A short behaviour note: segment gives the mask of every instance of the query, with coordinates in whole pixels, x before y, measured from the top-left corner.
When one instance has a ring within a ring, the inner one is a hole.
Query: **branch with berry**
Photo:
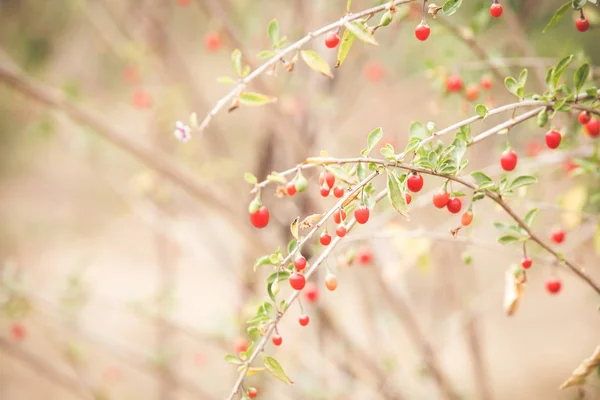
[[[269,266],[275,269],[267,278],[267,290],[270,300],[263,303],[249,323],[248,334],[260,338],[239,356],[227,355],[226,360],[239,366],[240,373],[230,395],[230,400],[243,387],[246,375],[270,338],[277,347],[284,342],[276,326],[302,291],[309,300],[316,289],[306,281],[357,224],[366,224],[376,204],[385,197],[397,212],[409,219],[409,207],[413,195],[420,192],[424,185],[424,175],[442,179],[441,189],[432,196],[433,207],[445,208],[452,214],[462,213],[459,227],[450,232],[455,237],[474,220],[474,204],[486,197],[494,202],[513,220],[514,224],[500,223],[493,224],[503,232],[498,240],[501,244],[522,246],[523,254],[519,267],[508,275],[510,290],[505,311],[511,316],[523,294],[522,287],[526,280],[526,271],[534,265],[526,247],[535,245],[551,256],[554,264],[564,266],[600,295],[600,286],[574,262],[565,257],[555,248],[565,241],[565,230],[556,228],[545,240],[531,229],[539,209],[533,208],[521,217],[509,204],[510,197],[523,188],[539,182],[535,176],[527,175],[512,177],[505,173],[497,182],[481,171],[470,172],[471,179],[464,178],[469,163],[465,156],[469,147],[495,135],[506,135],[507,148],[500,157],[500,167],[507,173],[516,169],[519,155],[510,147],[509,132],[516,125],[535,118],[539,127],[544,127],[561,112],[568,118],[574,110],[579,112],[574,116],[590,139],[581,139],[573,134],[567,136],[552,126],[546,133],[545,142],[548,149],[553,150],[564,144],[563,137],[568,137],[567,147],[580,140],[592,140],[598,137],[598,118],[594,117],[600,115],[600,93],[596,87],[586,87],[590,69],[585,63],[576,69],[571,86],[562,82],[562,75],[574,58],[569,55],[547,71],[547,91],[541,94],[525,94],[528,70],[523,70],[518,78],[508,77],[505,81],[506,89],[518,98],[519,102],[489,110],[482,103],[475,107],[476,115],[438,131],[433,123],[411,123],[409,139],[404,151],[397,152],[389,143],[379,149],[383,158],[374,158],[370,154],[384,136],[381,127],[374,130],[367,136],[367,146],[358,158],[336,158],[324,153],[317,157],[310,157],[295,167],[279,173],[273,172],[262,182],[248,172],[245,179],[254,186],[251,192],[256,196],[249,206],[250,222],[257,228],[267,227],[269,220],[269,211],[262,203],[262,194],[270,184],[278,185],[275,192],[278,197],[292,197],[307,190],[309,183],[304,174],[309,169],[320,169],[318,190],[322,197],[333,196],[339,200],[325,213],[294,219],[290,226],[292,238],[287,247],[286,255],[279,250],[258,259],[254,268]],[[513,113],[509,119],[475,136],[471,136],[471,124],[508,111]],[[600,161],[595,150],[590,156],[576,161],[583,174],[597,178]],[[310,264],[302,255],[302,248],[308,245],[322,228],[319,243],[325,250]],[[279,363],[270,356],[262,355],[264,368],[277,378],[287,383],[292,383]],[[277,300],[281,281],[288,281],[294,292],[287,300]],[[562,281],[552,276],[545,282],[548,293],[556,294],[561,291]],[[324,280],[325,287],[333,292],[337,287],[337,277],[329,271]],[[376,190],[378,176],[386,176],[384,190]],[[453,141],[447,145],[437,139],[454,132]],[[331,218],[335,224],[335,238],[329,233],[328,222]],[[301,326],[309,324],[309,317],[303,313],[298,320]],[[241,396],[251,397],[256,392],[252,388],[245,388]],[[519,115],[514,114],[520,108],[534,108]],[[453,188],[453,184],[462,186],[468,193]],[[588,143],[583,146],[598,148],[596,144]],[[300,235],[308,228],[308,234]]]

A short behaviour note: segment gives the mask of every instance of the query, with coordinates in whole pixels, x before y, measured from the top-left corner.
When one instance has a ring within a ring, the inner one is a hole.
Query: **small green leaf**
[[[391,172],[387,174],[387,180],[388,198],[390,202],[396,211],[402,215],[406,217],[408,214],[408,210],[405,196],[401,189],[400,181],[395,174]]]
[[[257,184],[257,178],[252,173],[248,172],[247,172],[245,173],[244,174],[244,178],[246,182],[253,185]]]
[[[390,160],[395,160],[396,157],[394,147],[390,144],[388,143],[380,149],[380,153],[384,156],[385,159]]]
[[[245,105],[255,106],[259,106],[267,104],[276,101],[275,97],[270,97],[259,93],[251,92],[245,92],[240,95],[240,102]]]
[[[579,92],[585,84],[589,76],[590,72],[590,67],[588,63],[585,63],[579,67],[576,71],[574,75],[574,79],[575,91],[577,95]]]
[[[365,163],[358,163],[357,168],[357,176],[360,181],[362,181],[368,176],[369,172],[367,166],[366,167]]]
[[[553,87],[557,87],[557,85],[564,72],[572,62],[574,58],[574,54],[570,54],[572,55],[567,56],[560,60],[556,67],[555,66],[554,72],[552,78]]]
[[[302,50],[301,53],[302,58],[307,65],[312,69],[321,74],[330,78],[333,78],[329,65],[315,51],[311,50]]]
[[[504,235],[498,238],[498,242],[502,244],[510,244],[518,242],[522,240],[518,237],[513,235]]]
[[[524,87],[527,81],[528,73],[528,71],[525,67],[521,72],[519,76],[518,83],[520,87]]]
[[[291,239],[287,246],[288,255],[289,254],[290,254],[295,250],[298,241],[294,238],[292,239]]]
[[[273,358],[269,356],[263,355],[263,362],[268,372],[274,377],[287,384],[291,385],[293,383],[285,373],[278,361]]]
[[[352,4],[352,0],[347,0],[346,7],[346,12],[350,12],[351,4]]]
[[[360,40],[366,43],[373,45],[378,45],[375,39],[371,33],[362,23],[354,21],[355,22],[346,22],[344,25],[350,32]]]
[[[222,76],[217,78],[217,82],[219,83],[226,84],[234,84],[235,82],[236,81],[232,78],[228,76]]]
[[[325,169],[333,173],[336,177],[337,178],[347,183],[352,183],[356,182],[355,178],[354,178],[350,175],[348,171],[341,167],[336,165],[329,165],[325,167]]]
[[[563,4],[554,14],[542,32],[544,33],[550,28],[556,24],[564,15],[567,11],[571,5],[571,1],[567,1],[569,2]]]
[[[442,10],[444,14],[444,15],[449,16],[453,15],[460,7],[462,3],[462,0],[446,0],[446,1],[443,5]]]
[[[266,255],[257,259],[253,268],[255,272],[257,268],[261,266],[268,265],[277,265],[273,263],[272,263],[270,259],[270,255]]]
[[[524,218],[524,222],[529,226],[531,226],[533,222],[539,211],[539,209],[538,208],[534,208],[527,212],[527,213]]]
[[[481,200],[485,198],[485,194],[481,192],[477,192],[479,193],[475,193],[472,198],[473,202]]]
[[[513,94],[518,96],[517,93],[519,86],[518,82],[512,77],[506,77],[504,82],[506,87],[509,92]]]
[[[413,136],[415,137],[411,137],[405,149],[404,150],[404,154],[407,154],[413,151],[418,147],[422,140],[420,137]],[[411,136],[412,134],[412,129],[411,131]]]
[[[266,60],[274,57],[276,54],[275,52],[268,50],[262,50],[257,56],[258,59],[262,60]]]
[[[355,36],[353,33],[346,29],[342,36],[341,42],[338,49],[337,59],[336,63],[335,68],[337,68],[342,65],[346,58],[354,42]]]
[[[242,364],[242,361],[241,361],[235,356],[231,354],[227,354],[224,358],[225,361],[231,364]]]
[[[242,55],[240,50],[239,49],[235,49],[232,53],[231,60],[232,58],[232,66],[237,75],[240,76],[242,75],[242,71],[241,60]]]
[[[242,76],[244,78],[246,78],[249,74],[251,70],[250,66],[248,65],[247,65],[243,67]]]
[[[548,120],[547,108],[543,108],[545,109],[541,110],[537,117],[537,123],[539,127],[544,127],[546,124]]]
[[[552,84],[552,77],[554,73],[554,67],[552,67],[547,70],[545,78],[545,82],[547,86],[550,90],[554,90],[554,86]]]
[[[415,122],[412,122],[409,129],[410,133],[410,138],[417,138],[421,140],[425,139],[428,135],[428,132],[425,126],[419,122],[417,121],[413,121]]]
[[[576,10],[578,10],[582,8],[586,5],[587,1],[588,0],[572,0],[572,8]],[[593,0],[591,1],[595,3],[595,1]]]
[[[472,173],[471,172],[471,176],[478,182],[476,183],[481,184],[479,185],[489,182],[493,182],[491,178],[484,173],[480,171],[476,171]]]
[[[511,190],[524,186],[535,184],[539,181],[538,180],[537,178],[533,176],[519,176],[512,182],[509,188]]]
[[[280,34],[278,22],[276,19],[272,19],[274,20],[271,20],[268,26],[268,35],[274,48],[276,48],[280,39]]]
[[[268,276],[266,280],[267,283],[273,283],[276,279],[279,281],[286,280],[290,277],[290,273],[286,271],[279,271],[279,273],[275,272]]]
[[[478,104],[476,107],[476,111],[477,115],[484,119],[486,118],[488,113],[488,109],[485,105],[481,104]]]
[[[382,128],[379,127],[370,132],[368,136],[367,143],[367,148],[365,154],[362,155],[367,156],[370,152],[377,144],[383,137],[383,132]]]

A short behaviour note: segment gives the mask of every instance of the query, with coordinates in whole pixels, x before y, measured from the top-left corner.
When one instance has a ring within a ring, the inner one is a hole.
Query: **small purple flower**
[[[174,134],[177,139],[184,143],[190,140],[191,138],[191,131],[190,127],[186,125],[182,122],[177,120],[176,125],[176,129],[174,130]]]

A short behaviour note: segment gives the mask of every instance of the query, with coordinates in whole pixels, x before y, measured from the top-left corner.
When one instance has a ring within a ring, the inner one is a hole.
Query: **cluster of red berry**
[[[464,88],[464,93],[465,97],[468,101],[472,102],[476,101],[479,96],[480,92],[479,87],[476,83],[471,83],[465,87],[463,80],[459,75],[455,74],[451,74],[446,77],[445,85],[447,93],[462,93]],[[488,77],[482,77],[480,81],[480,85],[482,89],[486,90],[490,90],[493,85],[491,79]]]

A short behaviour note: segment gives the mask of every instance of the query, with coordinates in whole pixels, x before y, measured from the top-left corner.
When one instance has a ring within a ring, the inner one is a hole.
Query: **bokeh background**
[[[205,132],[182,144],[173,136],[174,123],[197,111],[200,120],[229,89],[215,78],[231,74],[231,51],[240,49],[248,66],[261,65],[256,55],[270,46],[265,27],[275,17],[291,42],[343,16],[346,0],[1,0],[0,5],[0,272],[0,399],[223,399],[230,391],[238,372],[222,359],[246,333],[245,322],[264,298],[266,270],[251,271],[256,258],[288,243],[291,219],[327,210],[334,200],[320,198],[314,172],[307,192],[292,199],[276,197],[272,186],[262,198],[271,211],[271,224],[261,231],[251,228],[247,213],[251,187],[242,178],[247,170],[263,180],[270,171],[282,171],[323,150],[338,157],[357,156],[372,128],[382,126],[386,142],[403,149],[411,121],[434,122],[440,129],[474,114],[474,103],[444,93],[443,82],[448,73],[460,74],[466,84],[478,84],[482,77],[493,79],[493,90],[481,91],[478,101],[491,106],[514,101],[497,78],[530,68],[528,91],[542,92],[545,69],[570,53],[577,55],[573,67],[586,60],[600,65],[600,12],[591,5],[585,9],[592,26],[585,35],[575,30],[572,12],[545,35],[540,32],[562,1],[505,1],[503,18],[491,21],[488,1],[467,1],[454,17],[429,20],[433,33],[427,42],[417,42],[412,31],[420,20],[420,7],[402,6],[394,23],[377,32],[378,48],[357,43],[332,81],[298,63],[292,74],[279,67],[251,83],[251,90],[277,97],[277,103],[219,113]],[[530,251],[536,257],[518,313],[508,318],[502,306],[505,271],[521,259],[520,249],[498,245],[492,221],[507,221],[506,215],[488,202],[477,202],[473,226],[453,239],[448,231],[459,224],[457,217],[430,207],[431,195],[443,182],[427,177],[424,191],[413,198],[410,222],[380,204],[369,223],[351,232],[313,279],[322,290],[317,304],[303,304],[312,321],[306,328],[298,325],[299,308],[295,304],[280,326],[284,345],[265,349],[279,360],[295,384],[289,387],[263,373],[248,378],[265,399],[437,399],[445,396],[426,365],[436,363],[452,389],[465,399],[600,399],[598,379],[594,377],[582,391],[556,389],[598,344],[600,325],[597,294],[565,269],[555,267],[532,245]],[[569,232],[561,251],[600,281],[598,207],[589,201],[599,182],[565,171],[565,160],[594,146],[566,114],[554,120],[567,136],[565,150],[543,151],[543,131],[531,121],[512,130],[511,143],[521,156],[517,173],[539,175],[540,183],[510,201],[521,215],[534,206],[541,210],[534,230],[546,239],[550,230],[560,225]],[[497,161],[507,139],[498,136],[469,149],[470,170],[482,168],[495,177],[502,175]],[[372,249],[375,259],[370,266],[339,266],[338,259],[357,247]],[[563,279],[563,292],[549,297],[543,282],[553,274]],[[337,54],[318,39],[308,45],[333,65]],[[337,273],[340,289],[330,293],[321,284],[326,270]],[[510,117],[506,114],[472,126],[475,134]],[[382,2],[354,0],[351,10],[358,11]],[[470,266],[462,262],[465,253],[473,257]]]

